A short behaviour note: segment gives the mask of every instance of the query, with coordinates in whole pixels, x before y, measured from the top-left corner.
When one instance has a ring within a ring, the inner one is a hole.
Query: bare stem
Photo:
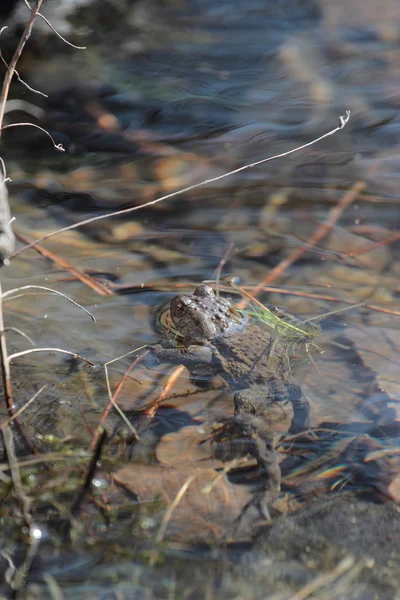
[[[24,31],[12,58],[4,78],[0,99],[0,138],[1,136],[1,131],[3,123],[5,108],[10,86],[15,70],[18,61],[25,45],[31,34],[34,21],[41,7],[43,0],[35,0],[34,6],[32,7],[29,19]]]
[[[61,297],[69,301],[73,305],[80,309],[88,315],[89,315],[93,322],[97,322],[96,321],[95,317],[86,309],[81,305],[68,296],[54,289],[43,286],[31,284],[17,288],[14,288],[8,291],[1,295],[2,300],[7,298],[15,300],[18,292],[33,289],[43,290],[47,292]]]
[[[57,352],[71,356],[71,357],[79,359],[86,363],[92,367],[96,366],[90,361],[81,356],[76,353],[62,349],[53,347],[46,347],[44,348],[34,348],[18,352],[11,354],[8,358],[8,362],[16,358],[34,353],[41,352]]]
[[[13,416],[13,408],[12,387],[10,375],[9,361],[8,356],[3,315],[3,299],[1,287],[1,280],[0,282],[0,363],[1,375],[5,397],[6,405],[10,416]]]

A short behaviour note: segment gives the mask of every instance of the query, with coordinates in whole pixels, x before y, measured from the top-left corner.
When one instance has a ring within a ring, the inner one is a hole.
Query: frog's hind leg
[[[293,418],[289,429],[289,433],[294,434],[308,429],[310,425],[310,405],[308,400],[303,393],[299,385],[294,378],[291,378],[284,383],[287,385],[288,399],[291,403],[293,408]]]
[[[256,459],[257,468],[253,470],[247,484],[250,488],[252,493],[251,499],[246,503],[236,521],[240,522],[251,507],[255,507],[262,519],[266,522],[271,522],[271,518],[269,510],[269,505],[279,496],[281,481],[281,471],[277,455],[275,448],[274,437],[273,433],[269,430],[268,423],[262,418],[252,416],[248,414],[243,413],[234,415],[234,424],[241,434],[244,444],[244,453],[250,455]]]
[[[235,415],[247,413],[247,414],[258,415],[263,414],[268,407],[277,402],[291,402],[293,409],[293,416],[289,431],[292,434],[309,429],[310,417],[310,406],[308,401],[303,394],[301,388],[293,377],[282,379],[272,375],[263,381],[262,385],[257,385],[247,388],[235,391],[234,398]]]

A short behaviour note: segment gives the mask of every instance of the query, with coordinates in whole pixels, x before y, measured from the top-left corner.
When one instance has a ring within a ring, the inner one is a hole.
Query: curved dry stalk
[[[81,360],[92,367],[96,366],[92,362],[78,354],[73,352],[58,348],[50,347],[43,348],[34,348],[22,351],[12,354],[8,356],[8,360],[9,364],[13,359],[26,355],[39,352],[57,352],[62,353]]]
[[[348,554],[330,571],[317,576],[310,582],[305,585],[287,600],[305,600],[318,591],[329,586],[334,583],[338,585],[342,576],[353,572],[357,574],[365,567],[367,561],[363,558],[356,563],[356,559],[354,555]],[[337,594],[333,594],[330,598],[334,598]]]
[[[48,96],[49,95],[45,94],[38,90],[36,90],[28,85],[20,76],[17,70],[14,67],[14,72],[17,77],[18,81],[23,85],[30,91],[37,94],[41,95],[47,98]],[[9,67],[3,56],[0,47],[0,58],[8,71]],[[8,26],[5,26],[0,29],[0,36],[1,36],[4,30],[8,29]],[[17,100],[14,102],[18,102]],[[38,110],[40,110],[39,107]]]
[[[306,148],[334,134],[345,127],[350,118],[350,111],[346,111],[346,116],[339,117],[339,126],[321,136],[293,149],[243,166],[218,176],[204,180],[200,182],[165,195],[140,205],[117,211],[89,218],[49,233],[39,238],[35,241],[25,246],[11,255],[12,259],[33,246],[61,233],[79,228],[79,227],[105,219],[132,213],[141,209],[153,206],[165,200],[179,196],[183,194],[215,182],[222,180],[238,173],[255,167],[270,161],[287,156]]]
[[[47,18],[42,14],[38,12],[37,15],[38,16],[44,20],[45,22],[50,28],[63,42],[72,47],[79,50],[84,50],[87,48],[85,47],[80,47],[76,45],[73,44],[67,40],[58,32]],[[27,0],[24,0],[25,4],[27,5],[30,10],[32,10],[31,6],[30,5]]]
[[[181,501],[190,486],[195,479],[198,473],[194,473],[196,474],[191,475],[181,487],[176,496],[165,512],[158,532],[155,539],[155,543],[160,543],[163,539],[169,522],[175,510]]]
[[[24,122],[22,123],[18,123],[10,124],[5,126],[1,126],[0,133],[5,130],[14,127],[26,126],[30,126],[38,129],[47,135],[51,140],[55,149],[61,152],[65,152],[65,150],[61,143],[57,145],[54,139],[48,131],[38,125],[28,122]]]
[[[17,296],[14,294],[24,295],[18,293],[28,289],[37,289],[44,290],[52,294],[60,296],[64,298],[90,316],[93,322],[97,322],[96,321],[95,317],[86,309],[81,305],[68,296],[58,291],[44,286],[29,284],[29,285],[18,287],[20,288],[13,288],[13,289],[3,293],[1,297],[3,300],[8,298],[11,299],[15,299]]]
[[[36,345],[33,339],[24,332],[18,328],[16,327],[5,327],[4,331],[13,331],[18,334],[29,342],[32,346],[36,346]]]

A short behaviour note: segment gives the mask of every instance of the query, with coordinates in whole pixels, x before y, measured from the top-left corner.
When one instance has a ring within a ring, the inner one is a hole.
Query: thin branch
[[[71,508],[71,514],[75,517],[79,511],[83,501],[87,493],[91,489],[94,475],[101,457],[102,449],[106,440],[107,436],[107,432],[103,430],[98,438],[90,461],[88,467],[84,482]]]
[[[138,210],[153,206],[163,201],[183,194],[215,182],[219,181],[236,174],[273,160],[284,157],[310,146],[334,134],[343,128],[348,122],[350,118],[350,111],[346,111],[346,116],[339,119],[339,126],[325,134],[307,143],[286,152],[245,165],[229,172],[203,181],[160,197],[143,204],[125,209],[89,218],[78,223],[73,224],[47,234],[12,254],[11,257],[13,258],[33,246],[59,234],[101,220],[132,213]]]
[[[35,4],[31,10],[28,22],[25,28],[17,47],[11,60],[7,71],[4,78],[0,99],[0,138],[1,136],[1,132],[3,128],[3,122],[7,97],[8,97],[9,90],[13,75],[18,61],[21,55],[23,49],[31,34],[34,21],[40,10],[43,0],[35,0]]]
[[[378,241],[372,243],[367,247],[361,248],[348,253],[347,256],[353,257],[357,257],[364,254],[369,252],[377,248],[388,245],[400,239],[400,232],[397,232],[388,238],[384,240]]]
[[[49,137],[52,142],[55,149],[61,152],[65,152],[65,150],[61,143],[57,145],[54,139],[48,131],[38,125],[32,123],[26,122],[23,123],[16,123],[7,125],[0,128],[0,134],[1,136],[1,132],[7,129],[14,127],[26,126],[30,126],[38,129],[44,133]]]
[[[57,36],[64,42],[68,45],[76,49],[80,50],[84,50],[87,48],[85,47],[80,47],[71,43],[64,38],[54,27],[46,17],[40,13],[37,13],[37,17],[38,16],[43,19],[46,23]],[[27,0],[24,0],[29,9],[32,10]]]
[[[36,346],[35,341],[34,343],[33,339],[24,332],[18,328],[16,327],[7,327],[3,330],[6,331],[13,331],[18,334],[29,342],[32,346]]]
[[[32,289],[37,289],[44,290],[52,294],[58,295],[67,300],[72,304],[80,309],[87,314],[91,318],[93,322],[97,322],[96,321],[95,317],[86,309],[81,305],[68,296],[56,290],[38,285],[31,284],[17,288],[14,288],[2,294],[2,299],[6,299],[11,296],[13,297],[9,299],[15,299],[15,294],[25,290]]]

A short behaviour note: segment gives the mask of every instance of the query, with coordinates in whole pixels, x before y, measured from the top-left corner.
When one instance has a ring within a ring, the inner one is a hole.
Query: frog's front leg
[[[199,365],[211,365],[213,358],[213,354],[211,348],[204,346],[200,346],[192,345],[187,348],[164,348],[162,345],[158,344],[150,348],[150,350],[153,355],[158,361],[168,363],[182,365],[189,367]]]

